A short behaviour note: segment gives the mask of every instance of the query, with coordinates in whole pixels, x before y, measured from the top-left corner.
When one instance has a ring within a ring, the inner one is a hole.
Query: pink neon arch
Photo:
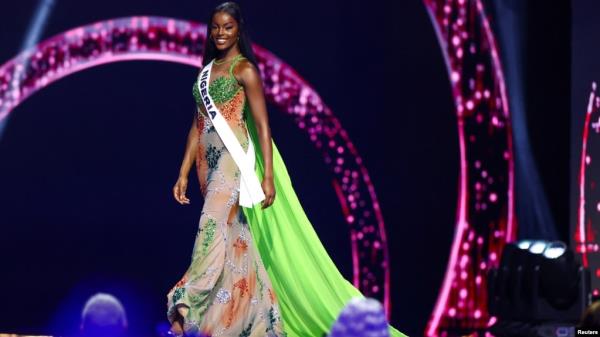
[[[594,230],[593,222],[596,216],[595,213],[600,211],[600,202],[594,199],[594,191],[599,180],[599,175],[595,165],[594,155],[597,151],[598,141],[600,133],[600,98],[597,92],[597,83],[593,82],[589,96],[585,116],[582,135],[582,143],[580,160],[579,164],[578,187],[578,204],[576,230],[574,234],[574,241],[576,245],[576,252],[581,255],[583,266],[595,270],[590,274],[593,279],[592,284],[595,284],[599,276],[597,269],[597,263],[593,256],[600,252],[600,247],[597,236]],[[600,289],[593,288],[591,293],[595,296],[600,295]]]
[[[514,168],[510,114],[504,79],[497,46],[482,4],[480,0],[423,0],[434,27],[445,59],[455,104],[458,124],[460,159],[459,194],[455,230],[445,276],[434,308],[425,331],[425,336],[439,336],[450,330],[469,331],[486,328],[496,320],[487,313],[487,270],[491,267],[497,267],[502,249],[506,243],[515,240],[516,224],[514,216]]]
[[[261,47],[254,45],[268,100],[293,118],[299,128],[307,132],[311,141],[322,154],[326,164],[333,172],[332,184],[339,199],[345,219],[350,231],[353,262],[353,283],[367,296],[379,298],[384,304],[388,317],[390,313],[390,277],[387,242],[383,218],[373,185],[360,156],[339,121],[321,99],[314,89],[288,65]],[[11,111],[28,97],[51,83],[76,72],[102,64],[130,60],[159,60],[200,67],[206,28],[205,24],[160,17],[137,16],[102,21],[73,29],[48,39],[25,51],[0,67],[0,120],[6,118]]]

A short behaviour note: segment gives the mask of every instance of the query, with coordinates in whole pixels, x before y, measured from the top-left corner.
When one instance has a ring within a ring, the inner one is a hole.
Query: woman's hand
[[[188,134],[185,153],[179,172],[179,177],[173,188],[173,195],[177,202],[183,205],[191,203],[185,195],[188,183],[188,176],[191,168],[194,163],[195,155],[198,150],[198,141],[199,133],[197,127],[196,117],[194,115]]]
[[[186,177],[182,177],[180,176],[177,181],[173,188],[173,194],[176,201],[183,205],[191,203],[190,202],[190,201],[186,196],[185,194],[187,189],[188,180]]]
[[[273,179],[272,177],[266,177],[265,179],[264,177],[261,185],[266,198],[262,201],[262,207],[260,208],[264,209],[270,206],[271,206],[274,201],[275,197],[275,189]]]

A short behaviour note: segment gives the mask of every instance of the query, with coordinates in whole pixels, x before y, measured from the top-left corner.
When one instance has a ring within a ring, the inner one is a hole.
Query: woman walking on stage
[[[171,333],[177,335],[240,336],[268,336],[321,337],[326,333],[347,301],[363,295],[341,275],[323,247],[296,196],[284,163],[271,136],[261,78],[238,4],[227,2],[216,7],[209,19],[202,69],[192,89],[198,110],[190,129],[179,177],[173,189],[174,198],[183,205],[190,203],[186,193],[189,172],[195,163],[204,201],[190,266],[167,295],[167,316],[172,325]],[[403,335],[390,327],[393,337]]]

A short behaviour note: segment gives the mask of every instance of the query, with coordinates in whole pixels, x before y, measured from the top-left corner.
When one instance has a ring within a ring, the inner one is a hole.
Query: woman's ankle
[[[179,306],[177,309],[177,311],[181,317],[185,318],[187,315],[189,311],[189,307],[185,306]]]

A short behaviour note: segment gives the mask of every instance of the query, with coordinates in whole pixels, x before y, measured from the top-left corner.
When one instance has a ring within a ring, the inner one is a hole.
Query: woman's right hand
[[[176,201],[183,205],[191,203],[190,202],[190,201],[186,196],[185,194],[187,189],[188,179],[185,177],[179,177],[176,183],[173,188],[173,194]]]

